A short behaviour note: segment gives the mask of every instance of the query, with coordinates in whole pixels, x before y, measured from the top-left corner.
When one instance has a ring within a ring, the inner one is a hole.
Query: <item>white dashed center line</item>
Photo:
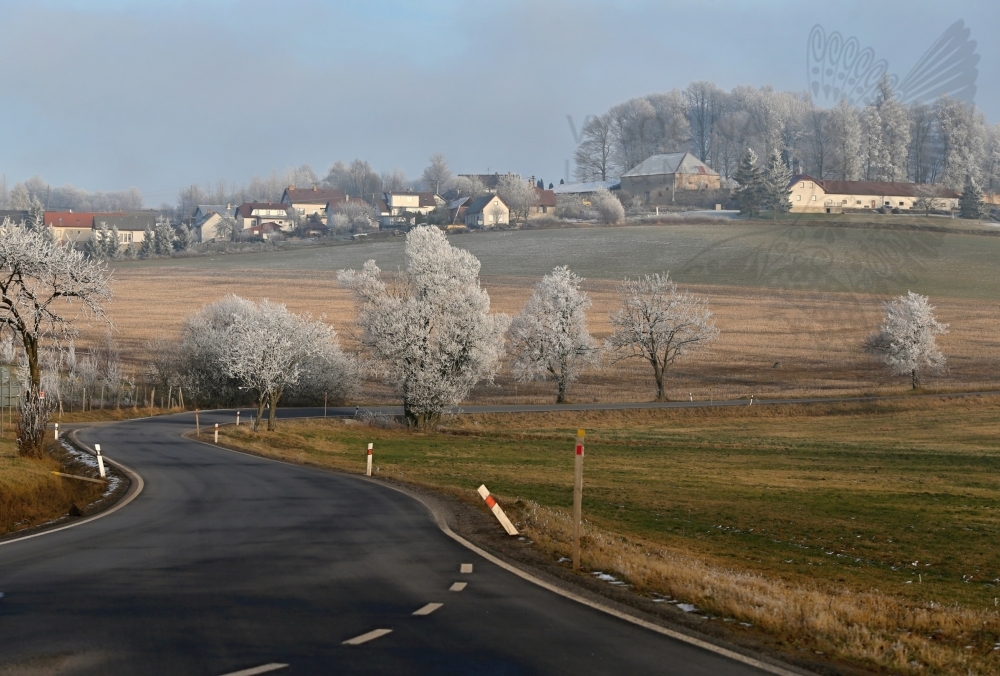
[[[418,616],[424,616],[428,615],[432,613],[444,605],[441,603],[428,603],[413,613],[413,615]]]
[[[392,629],[376,629],[374,630],[343,642],[344,645],[359,645],[386,635],[392,632]]]
[[[468,583],[465,582],[454,582],[448,590],[455,592],[459,592],[465,589]]]
[[[460,565],[460,573],[465,574],[471,574],[473,571],[473,564],[469,563],[464,563]]]
[[[224,676],[254,676],[286,668],[290,665],[287,664],[277,663],[271,663],[230,673],[223,675]]]

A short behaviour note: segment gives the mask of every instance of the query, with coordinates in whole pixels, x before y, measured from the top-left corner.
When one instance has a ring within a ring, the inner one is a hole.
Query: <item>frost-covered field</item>
[[[842,291],[854,293],[902,293],[909,289],[928,295],[991,299],[1000,297],[1000,237],[961,234],[821,225],[734,221],[720,224],[551,229],[453,235],[451,242],[474,253],[481,261],[484,276],[540,277],[558,265],[566,265],[585,278],[604,279],[668,270],[680,282],[758,288],[779,288]],[[403,265],[403,237],[335,246],[316,246],[276,252],[117,264],[122,271],[149,269],[294,272],[327,271],[360,266],[373,257],[383,269],[392,270]]]

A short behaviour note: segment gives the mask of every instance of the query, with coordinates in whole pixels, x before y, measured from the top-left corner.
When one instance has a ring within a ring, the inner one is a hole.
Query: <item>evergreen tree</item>
[[[28,209],[28,217],[24,224],[27,229],[41,233],[47,242],[54,242],[54,229],[46,226],[44,218],[44,208],[40,201],[36,197],[31,200]]]
[[[176,230],[173,246],[176,251],[184,251],[190,248],[193,243],[193,237],[190,229],[186,225],[182,224]]]
[[[156,254],[155,245],[155,234],[153,230],[147,226],[147,227],[144,231],[144,237],[138,253],[139,257],[146,260]]]
[[[763,178],[758,166],[756,153],[752,149],[748,148],[746,153],[742,157],[734,178],[739,185],[736,195],[741,212],[747,214],[752,218],[755,212],[759,212],[763,198]]]
[[[157,255],[169,255],[173,250],[174,231],[167,220],[158,220],[155,228],[154,239],[154,250]]]
[[[978,184],[970,175],[967,175],[965,185],[959,201],[959,205],[961,212],[961,217],[967,219],[978,219],[983,218],[984,214],[983,193]]]
[[[102,260],[107,258],[106,240],[112,236],[105,222],[101,222],[93,232],[90,239],[86,242],[85,249],[86,255],[93,260]]]
[[[540,189],[544,189],[545,187],[544,180],[542,179],[538,179],[536,183],[536,187]]]
[[[105,258],[111,260],[119,258],[120,252],[120,233],[115,225],[109,230],[105,228],[107,234],[103,241],[104,254]]]
[[[773,150],[765,167],[762,178],[762,185],[764,196],[762,206],[771,210],[774,219],[780,213],[787,213],[791,206],[788,198],[790,193],[791,172],[778,151]]]

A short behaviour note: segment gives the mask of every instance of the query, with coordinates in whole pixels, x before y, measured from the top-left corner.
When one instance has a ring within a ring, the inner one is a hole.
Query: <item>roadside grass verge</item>
[[[807,652],[874,671],[964,674],[1000,673],[1000,614],[1000,552],[994,544],[1000,531],[1000,401],[995,397],[945,398],[831,405],[457,416],[434,432],[414,432],[333,421],[282,421],[278,432],[253,434],[248,427],[222,429],[227,444],[272,457],[354,472],[363,471],[366,444],[374,442],[376,474],[440,490],[480,506],[474,488],[485,482],[540,550],[555,560],[570,553],[573,439],[578,426],[588,430],[584,480],[584,568],[614,573],[641,595],[659,593],[696,606],[707,615],[752,624],[752,630],[730,624],[784,650]]]
[[[66,515],[76,505],[81,508],[95,501],[102,495],[104,488],[99,485],[56,476],[51,472],[62,470],[61,464],[53,458],[47,457],[36,459],[19,457],[12,437],[9,433],[0,439],[0,536],[36,526]]]

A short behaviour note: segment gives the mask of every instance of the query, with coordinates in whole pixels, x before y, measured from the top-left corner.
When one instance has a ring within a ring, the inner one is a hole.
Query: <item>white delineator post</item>
[[[514,536],[520,534],[517,530],[496,501],[492,496],[485,485],[481,485],[478,489],[478,492],[506,531],[508,535]]]
[[[371,476],[372,471],[373,451],[373,443],[368,443],[367,449],[366,462],[366,476]]]
[[[106,473],[102,455],[101,450],[100,444],[95,444],[96,457],[98,461],[99,471],[101,478],[106,478]]]
[[[200,426],[199,411],[197,408],[195,411],[196,435],[200,437]]]
[[[239,426],[240,424],[240,411],[237,411],[236,416],[236,426]]]
[[[218,443],[218,440],[219,426],[217,422],[214,426],[214,443]]]
[[[54,439],[57,440],[59,439],[59,423],[55,423],[54,426]]]
[[[575,448],[574,486],[573,497],[573,549],[572,564],[574,572],[580,569],[580,548],[582,513],[582,485],[585,430],[581,429],[578,432]]]

